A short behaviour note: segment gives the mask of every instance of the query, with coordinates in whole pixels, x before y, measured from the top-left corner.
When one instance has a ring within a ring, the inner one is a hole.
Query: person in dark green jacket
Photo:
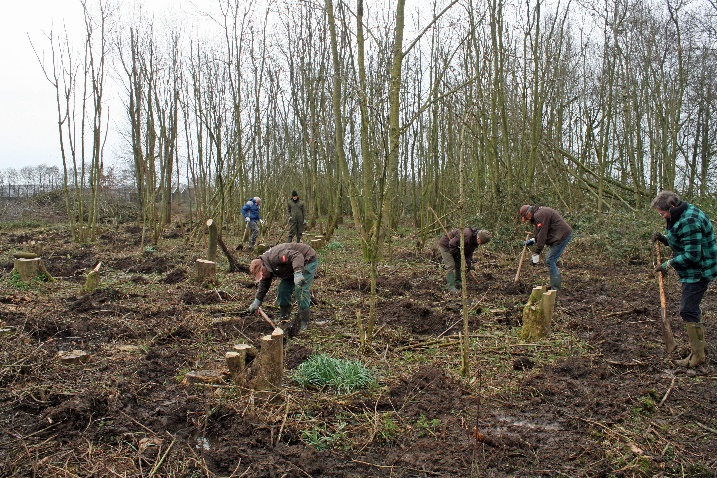
[[[287,209],[289,217],[288,221],[290,226],[290,229],[288,237],[288,242],[291,243],[294,236],[296,237],[296,242],[300,244],[302,235],[303,234],[306,222],[305,209],[303,201],[299,199],[298,194],[296,190],[292,191],[292,196],[288,203]]]
[[[664,235],[658,232],[652,235],[652,241],[659,241],[672,249],[674,257],[656,266],[656,270],[663,274],[670,268],[675,270],[682,285],[682,291],[680,307],[680,314],[685,322],[690,346],[690,354],[684,359],[676,361],[679,366],[694,367],[706,362],[705,353],[704,326],[701,320],[700,304],[709,284],[717,275],[717,246],[712,224],[704,212],[693,205],[681,200],[677,194],[671,191],[661,191],[651,203],[651,207],[657,211],[666,222],[666,231]]]

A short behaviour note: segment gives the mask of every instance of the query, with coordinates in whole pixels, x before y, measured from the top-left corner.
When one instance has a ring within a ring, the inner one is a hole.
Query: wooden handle
[[[658,278],[661,306],[666,312],[666,298],[664,288],[664,278],[662,272],[657,271]],[[662,260],[660,243],[657,240],[655,243],[656,247],[657,259],[658,265],[662,265]]]
[[[531,233],[529,232],[527,233],[526,234],[526,238],[524,246],[521,254],[518,268],[516,274],[514,282],[516,283],[519,282],[520,273],[522,268],[522,266],[527,248],[527,241],[529,240]]]
[[[273,321],[265,314],[261,307],[260,306],[257,310],[257,313],[270,325],[274,328],[277,328]]]
[[[661,310],[662,320],[661,329],[666,351],[668,354],[674,351],[677,346],[670,324],[667,318],[666,303],[666,298],[664,288],[664,279],[662,271],[657,271],[660,292]],[[660,266],[662,263],[660,243],[656,241],[657,262]]]

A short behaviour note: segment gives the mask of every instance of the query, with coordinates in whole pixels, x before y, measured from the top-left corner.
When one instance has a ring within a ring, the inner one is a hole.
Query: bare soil
[[[320,251],[320,266],[312,292],[312,328],[286,343],[286,387],[267,394],[235,387],[229,379],[212,386],[182,386],[183,374],[195,370],[225,370],[224,353],[239,341],[253,343],[272,330],[266,322],[245,312],[256,290],[245,268],[253,257],[244,252],[234,251],[243,271],[227,275],[225,262],[219,261],[220,285],[210,289],[193,284],[194,261],[205,256],[203,241],[185,241],[178,225],[156,247],[142,248],[137,227],[121,225],[104,231],[95,244],[75,245],[61,226],[0,233],[0,317],[4,331],[0,339],[0,476],[475,477],[717,476],[717,377],[711,364],[692,371],[678,368],[671,361],[687,353],[686,335],[679,317],[679,285],[674,275],[666,279],[668,311],[680,348],[668,357],[661,342],[658,287],[650,266],[649,250],[628,264],[594,257],[577,233],[562,259],[563,289],[559,292],[551,336],[529,344],[520,339],[523,306],[533,286],[546,283],[547,271],[527,265],[518,284],[514,282],[518,255],[485,247],[476,252],[478,283],[467,279],[466,307],[471,346],[468,374],[462,377],[459,335],[464,330],[461,296],[445,291],[442,270],[433,250],[417,251],[397,240],[391,257],[380,265],[374,338],[363,350],[358,339],[357,312],[368,322],[370,287],[353,230],[340,228],[333,239],[338,246]],[[290,378],[294,368],[316,352],[361,361],[377,373],[377,387],[347,394],[301,388]],[[26,288],[12,280],[13,253],[28,239],[45,244],[44,263],[56,282],[36,282]],[[715,357],[715,314],[717,299],[712,285],[703,302],[708,357]],[[101,287],[88,295],[81,292],[86,275],[101,260]],[[87,362],[67,366],[56,359],[59,351],[82,350],[91,355]],[[277,318],[273,287],[264,305],[268,314]]]

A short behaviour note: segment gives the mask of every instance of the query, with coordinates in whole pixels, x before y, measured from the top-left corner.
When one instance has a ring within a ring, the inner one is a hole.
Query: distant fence
[[[49,193],[62,190],[62,186],[57,186],[34,184],[20,184],[14,185],[0,184],[0,199],[15,200],[33,197],[38,194]],[[102,187],[101,192],[101,197],[110,198],[131,202],[138,202],[138,195],[135,187]],[[193,199],[194,193],[194,188],[181,187],[172,194],[172,200],[176,202],[179,198],[183,201]],[[90,189],[85,187],[85,193],[89,195]]]

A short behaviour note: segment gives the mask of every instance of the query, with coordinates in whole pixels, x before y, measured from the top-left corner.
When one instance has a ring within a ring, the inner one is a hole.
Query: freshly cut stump
[[[547,291],[545,286],[540,286],[533,289],[528,301],[523,310],[523,325],[521,335],[522,340],[533,340],[543,338],[550,334],[551,330],[551,322],[554,309],[557,291],[553,290]]]
[[[196,259],[196,279],[199,284],[217,284],[216,273],[216,263],[212,261],[201,259]]]

